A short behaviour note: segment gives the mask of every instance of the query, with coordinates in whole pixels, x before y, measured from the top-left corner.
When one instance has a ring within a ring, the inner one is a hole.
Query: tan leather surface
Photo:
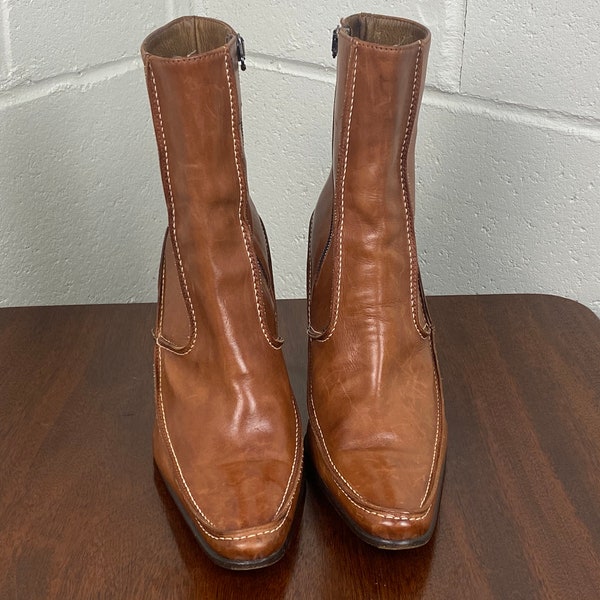
[[[245,561],[267,557],[281,547],[289,531],[299,492],[302,466],[301,428],[278,337],[267,241],[258,216],[249,199],[241,134],[241,117],[235,32],[222,22],[188,16],[157,30],[143,43],[142,50],[163,179],[169,223],[161,269],[155,355],[156,395],[155,460],[163,477],[178,496],[206,543],[225,559]]]
[[[414,234],[414,149],[415,127],[423,88],[430,36],[426,28],[408,21],[358,14],[343,21],[339,34],[332,173],[314,211],[309,248],[308,294],[310,302],[309,386],[310,442],[317,470],[339,507],[363,530],[374,537],[394,540],[413,539],[423,535],[431,525],[440,488],[446,441],[443,399],[431,328],[423,305]],[[386,43],[366,42],[359,35]]]

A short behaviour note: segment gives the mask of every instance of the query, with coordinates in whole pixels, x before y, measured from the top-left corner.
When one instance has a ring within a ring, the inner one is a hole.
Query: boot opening
[[[211,51],[224,45],[235,35],[235,31],[225,23],[211,19],[190,16],[177,19],[157,30],[146,39],[144,49],[150,54],[166,58],[177,58],[193,56]]]
[[[379,45],[398,46],[411,44],[420,40],[424,40],[428,36],[428,32],[427,28],[414,22],[402,19],[377,15],[360,13],[349,17],[343,20],[342,26],[350,28],[350,35],[366,42],[374,43]]]

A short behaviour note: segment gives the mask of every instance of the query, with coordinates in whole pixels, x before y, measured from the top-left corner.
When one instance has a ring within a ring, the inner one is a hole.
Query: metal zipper
[[[339,30],[343,30],[349,35],[351,35],[350,27],[344,26],[346,27],[338,26],[332,31],[332,42],[331,46],[332,58],[336,58],[338,53],[339,39]]]
[[[240,63],[240,67],[242,71],[246,71],[245,54],[245,45],[243,37],[239,34],[236,34],[236,42],[237,54],[238,62]]]

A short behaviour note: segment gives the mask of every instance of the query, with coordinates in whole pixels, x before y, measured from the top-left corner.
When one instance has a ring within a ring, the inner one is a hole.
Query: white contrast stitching
[[[171,216],[171,221],[174,245],[176,251],[180,274],[181,274],[184,291],[193,325],[192,339],[189,343],[189,348],[183,352],[178,352],[173,349],[168,349],[178,354],[184,355],[190,352],[194,347],[197,337],[197,326],[195,312],[189,291],[178,244],[176,228],[176,218],[173,192],[170,178],[170,174],[167,145],[156,82],[150,63],[148,63],[148,70],[152,81],[158,116],[164,156],[165,170],[168,192],[168,200]]]
[[[205,534],[213,539],[231,541],[236,541],[258,537],[276,532],[284,525],[292,507],[292,502],[282,517],[281,523],[273,528],[262,532],[239,536],[216,536],[208,532],[201,524],[196,521],[196,523],[202,530]],[[298,480],[294,492],[291,497],[293,498],[301,478],[302,470],[300,470]]]
[[[295,401],[293,401],[293,405],[295,417],[295,449],[293,462],[291,472],[285,489],[283,495],[282,499],[279,505],[276,510],[275,515],[279,512],[283,506],[285,502],[288,491],[295,471],[298,454],[299,444],[299,417],[296,406]]]
[[[407,176],[405,167],[407,143],[411,134],[413,121],[416,96],[416,92],[422,48],[421,42],[419,39],[413,82],[411,100],[404,139],[402,144],[400,161],[401,171],[401,182],[406,224],[407,238],[409,257],[409,273],[410,295],[412,319],[417,332],[422,339],[426,339],[428,336],[422,332],[418,324],[415,304],[414,261],[410,223],[410,218],[408,202]]]
[[[312,253],[311,249],[312,239],[312,232],[314,213],[312,213],[310,221],[308,235],[308,243],[307,286],[307,334],[311,329],[311,315],[312,293]]]
[[[181,355],[181,353],[178,353],[176,349],[177,344],[173,341],[162,334],[160,334],[159,338],[155,340],[160,346],[166,350],[176,354]],[[170,345],[168,346],[161,342],[165,342]]]
[[[325,342],[333,335],[338,321],[341,288],[343,253],[343,237],[344,215],[344,200],[346,175],[348,160],[349,143],[353,109],[354,103],[356,76],[358,60],[358,47],[354,48],[354,62],[351,91],[351,98],[348,116],[348,121],[345,144],[344,154],[344,161],[342,175],[340,197],[340,226],[339,239],[338,262],[339,260],[335,312],[334,321],[330,331],[324,339],[316,339],[320,342]]]
[[[214,527],[214,523],[201,511],[191,493],[184,476],[173,447],[167,426],[162,393],[162,364],[161,351],[159,348],[158,353],[158,368],[157,381],[160,416],[163,428],[168,444],[171,456],[175,463],[181,480],[184,485],[187,496],[197,511],[207,523]],[[267,531],[240,536],[216,536],[207,531],[205,527],[195,518],[195,524],[209,537],[216,540],[233,541],[248,539],[276,532],[283,526],[292,508],[293,502],[290,502],[290,505],[282,517],[280,523],[275,527]],[[293,499],[299,484],[302,479],[302,466],[298,474],[297,482],[291,497]]]
[[[156,101],[165,158],[165,167],[172,219],[173,237],[186,295],[191,311],[194,328],[193,338],[190,344],[190,348],[183,353],[163,346],[157,340],[158,352],[158,371],[157,375],[158,403],[161,421],[171,457],[177,469],[179,477],[184,486],[187,497],[200,516],[209,524],[214,527],[214,523],[204,514],[197,504],[189,488],[174,450],[167,425],[162,392],[162,348],[180,355],[184,355],[191,351],[196,340],[197,334],[195,315],[188,289],[176,237],[175,220],[175,211],[169,169],[167,148],[156,84],[150,65],[147,66],[152,79]],[[232,130],[234,134],[234,146],[236,165],[240,187],[240,198],[239,217],[247,253],[252,267],[255,296],[263,333],[267,336],[262,320],[258,303],[255,275],[247,244],[246,236],[241,217],[242,186],[241,177],[237,155],[237,147],[235,141],[233,102],[229,72],[226,55],[225,56],[231,108],[232,112]],[[240,536],[217,536],[212,534],[195,518],[195,523],[207,536],[215,540],[234,541],[258,537],[276,532],[284,525],[294,503],[290,501],[290,505],[277,526],[266,531]],[[298,417],[297,410],[294,404],[296,419],[296,445],[293,466],[282,500],[275,514],[280,511],[284,504],[296,468],[298,452]],[[159,322],[162,329],[162,304],[164,300],[164,282],[165,267],[163,262],[163,279],[161,287],[161,308],[159,312]],[[300,467],[296,484],[291,496],[292,500],[302,479],[302,467]],[[269,344],[276,349],[271,343],[267,337]]]
[[[163,337],[162,333],[163,325],[164,296],[166,273],[164,251],[163,253],[161,269],[161,282],[159,314],[159,320],[158,327],[159,325],[158,337]]]
[[[186,481],[172,444],[166,421],[166,417],[162,393],[162,353],[160,349],[158,351],[158,382],[159,404],[161,419],[166,437],[170,453],[189,498],[197,511],[204,518],[206,522],[215,527],[211,520],[207,518],[198,506],[193,497]]]
[[[166,262],[163,255],[161,270],[162,275],[161,276],[160,297],[159,316],[158,331],[155,340],[159,346],[170,352],[181,355],[181,352],[177,352],[176,348],[178,344],[167,337],[163,333],[164,298],[164,294],[166,286]],[[167,342],[171,347],[166,346],[160,342]]]
[[[354,506],[363,511],[380,517],[392,520],[405,521],[410,521],[410,522],[423,520],[427,516],[431,509],[433,505],[429,506],[427,510],[421,515],[417,517],[405,516],[400,516],[377,512],[369,509],[360,505],[349,496],[346,491],[342,489],[340,485],[336,481],[335,483],[338,488]]]
[[[420,40],[417,56],[413,81],[412,92],[406,131],[401,150],[401,173],[402,189],[405,212],[409,255],[410,275],[409,273],[412,318],[416,329],[421,338],[425,339],[429,337],[421,332],[416,316],[414,286],[414,262],[409,223],[409,213],[407,199],[408,194],[405,168],[404,164],[406,147],[413,123],[416,93],[422,47]],[[344,218],[344,203],[345,181],[348,154],[350,130],[354,97],[358,49],[356,47],[351,99],[348,123],[340,200],[341,209],[339,243],[339,273],[337,290],[335,320],[331,330],[325,339],[315,341],[325,341],[330,338],[334,331],[338,320],[342,265],[342,238]],[[432,463],[425,492],[420,504],[422,508],[430,489],[435,469],[440,429],[440,397],[437,368],[435,374],[436,400],[437,411],[436,424],[436,435]],[[432,507],[428,507],[424,514],[416,517],[391,515],[374,511],[358,504],[348,494],[334,478],[335,485],[354,506],[363,511],[383,518],[402,521],[418,521],[426,518]],[[358,498],[365,500],[349,483],[338,470],[329,453],[316,413],[311,386],[309,397],[319,437],[329,463],[337,475]]]
[[[282,518],[281,522],[274,528],[262,532],[239,536],[216,536],[208,532],[201,524],[196,521],[196,523],[206,535],[213,539],[229,541],[236,541],[258,537],[276,532],[284,525],[292,507],[292,501]],[[293,498],[295,494],[301,479],[302,470],[300,470],[298,480],[294,492],[291,497]]]
[[[255,302],[262,332],[265,338],[271,347],[276,350],[281,349],[272,342],[269,336],[264,323],[259,298],[259,291],[257,285],[257,279],[254,264],[250,253],[249,242],[242,218],[243,188],[242,176],[238,158],[238,149],[237,138],[235,130],[235,118],[233,96],[229,65],[229,55],[225,53],[225,63],[230,103],[231,119],[231,127],[233,139],[234,154],[239,186],[239,192],[240,198],[238,212],[238,216],[247,256],[250,263],[252,273]]]
[[[309,396],[315,423],[324,449],[328,459],[335,472],[355,495],[363,500],[365,500],[352,486],[343,476],[339,471],[335,465],[328,451],[328,449],[324,439],[324,436],[319,423],[317,416],[312,393],[312,384],[310,384]]]
[[[426,499],[430,489],[433,478],[434,471],[436,463],[436,459],[438,451],[438,444],[441,425],[441,404],[440,399],[439,376],[432,340],[430,336],[429,343],[434,364],[434,370],[436,394],[436,405],[437,409],[436,420],[436,435],[431,467],[427,485],[424,495],[421,501],[420,506],[422,507]]]
[[[368,501],[355,490],[341,474],[337,468],[330,455],[327,448],[322,431],[319,424],[312,394],[312,384],[309,391],[309,397],[314,417],[314,421],[317,426],[318,433],[323,449],[324,449],[329,463],[335,472],[355,495],[362,500]],[[359,509],[374,515],[394,520],[411,521],[418,521],[424,519],[431,510],[431,505],[423,515],[416,517],[402,516],[398,516],[376,512],[366,508],[355,502],[334,478],[333,480],[337,488]],[[436,433],[436,441],[433,460],[427,489],[424,497],[419,506],[422,507],[424,500],[428,493],[433,474],[433,469],[437,452],[437,444],[439,429]],[[438,426],[439,424],[439,407],[438,409]],[[437,377],[436,379],[436,390],[437,389]]]

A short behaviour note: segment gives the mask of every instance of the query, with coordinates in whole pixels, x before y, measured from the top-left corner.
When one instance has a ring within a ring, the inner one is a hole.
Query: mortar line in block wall
[[[473,95],[449,93],[427,86],[422,105],[441,108],[455,114],[468,114],[487,117],[495,121],[514,123],[569,135],[573,137],[585,138],[594,141],[600,141],[600,119],[569,114],[553,110],[528,106],[479,97]]]
[[[422,105],[441,108],[457,114],[469,114],[488,117],[492,120],[516,123],[568,134],[568,135],[600,141],[600,118],[579,116],[552,110],[509,103],[471,95],[443,91],[433,86],[427,85]],[[89,67],[79,71],[61,74],[37,81],[22,83],[10,88],[0,91],[0,109],[34,100],[59,91],[87,87],[141,68],[141,61],[137,55]],[[326,65],[284,58],[261,53],[249,53],[247,57],[249,66],[265,71],[322,82],[333,86],[335,82],[335,66]],[[0,13],[3,29],[7,28],[6,0],[0,0]],[[4,44],[10,45],[5,34]]]
[[[141,68],[142,66],[139,56],[121,58],[117,60],[86,68],[79,71],[60,74],[39,81],[23,83],[0,92],[0,109],[36,100],[54,93],[66,90],[85,88]]]
[[[330,66],[299,60],[284,58],[264,53],[247,52],[246,57],[248,65],[264,71],[273,72],[297,77],[301,77],[334,85],[335,84],[336,72],[335,65]]]
[[[431,85],[427,85],[423,101],[423,106],[432,106],[445,109],[458,114],[470,114],[487,117],[494,120],[521,124],[600,141],[600,119],[587,116],[580,116],[553,110],[500,101],[466,94],[443,91]],[[261,53],[248,53],[247,62],[250,67],[287,76],[304,78],[329,84],[333,86],[335,82],[335,67],[309,62],[288,59]]]

